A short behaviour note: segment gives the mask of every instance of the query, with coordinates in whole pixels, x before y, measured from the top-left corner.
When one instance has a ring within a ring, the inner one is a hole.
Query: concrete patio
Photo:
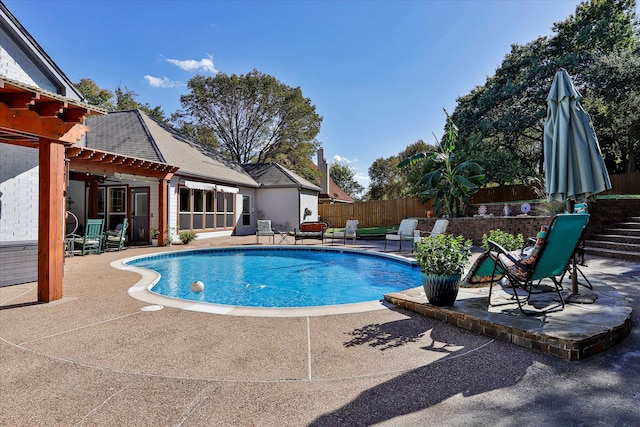
[[[149,304],[130,297],[127,290],[141,279],[136,273],[111,268],[110,263],[121,258],[152,252],[186,248],[254,244],[255,236],[199,240],[187,247],[143,248],[66,259],[63,299],[49,304],[37,304],[35,283],[0,288],[0,356],[2,371],[0,386],[0,418],[2,425],[100,425],[241,426],[428,425],[640,425],[640,334],[634,326],[626,339],[606,350],[579,361],[569,361],[483,335],[383,302],[373,311],[293,317],[240,317],[188,311],[170,307],[148,312]],[[631,323],[638,325],[640,270],[636,264],[608,259],[587,259],[586,275],[621,296],[618,306],[631,307]],[[576,331],[592,316],[587,312],[575,317]],[[367,249],[378,250],[381,242],[358,242]],[[417,291],[406,294],[418,305],[423,304]],[[523,322],[515,311],[509,316],[513,322]]]

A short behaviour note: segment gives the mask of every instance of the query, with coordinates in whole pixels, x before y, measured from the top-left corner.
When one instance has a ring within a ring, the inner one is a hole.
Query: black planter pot
[[[423,272],[423,287],[427,298],[430,304],[437,306],[450,306],[454,304],[458,293],[461,279],[461,275],[455,275],[445,276],[425,274]]]

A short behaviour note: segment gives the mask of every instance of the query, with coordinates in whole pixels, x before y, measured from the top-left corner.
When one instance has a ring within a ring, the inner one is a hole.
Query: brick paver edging
[[[603,351],[624,340],[631,333],[631,313],[621,325],[612,328],[605,333],[579,340],[564,339],[544,334],[522,330],[512,326],[497,323],[475,317],[443,307],[439,307],[426,303],[415,302],[404,298],[400,298],[394,294],[388,294],[383,297],[390,303],[425,316],[440,320],[461,328],[503,341],[511,343],[549,355],[573,361],[580,360]]]

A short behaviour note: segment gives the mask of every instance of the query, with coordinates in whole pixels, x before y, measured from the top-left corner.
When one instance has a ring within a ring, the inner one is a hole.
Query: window
[[[179,228],[182,230],[206,230],[225,229],[234,227],[235,209],[234,203],[235,197],[235,193],[227,193],[220,191],[213,191],[198,189],[193,189],[186,187],[180,187],[179,192]]]
[[[250,197],[245,195],[242,199],[242,225],[245,226],[251,225],[250,205],[251,205],[250,201]]]
[[[107,199],[107,212],[105,230],[114,230],[117,224],[121,223],[126,216],[127,206],[127,189],[124,187],[108,187],[107,192],[108,196]]]

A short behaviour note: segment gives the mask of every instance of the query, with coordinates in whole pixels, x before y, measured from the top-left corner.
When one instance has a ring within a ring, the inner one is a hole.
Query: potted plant
[[[158,246],[158,242],[159,230],[158,228],[151,228],[149,232],[151,238],[152,246]]]
[[[165,238],[164,242],[165,246],[172,246],[173,236],[174,227],[167,225]]]
[[[182,230],[184,231],[180,231],[179,236],[180,240],[184,243],[182,244],[188,244],[192,241],[196,239],[197,235],[195,231],[191,230]]]
[[[422,243],[417,243],[416,258],[423,274],[423,285],[426,296],[430,304],[438,306],[446,306],[453,305],[458,293],[462,274],[470,258],[472,241],[460,236],[456,236],[445,234],[425,237]]]

